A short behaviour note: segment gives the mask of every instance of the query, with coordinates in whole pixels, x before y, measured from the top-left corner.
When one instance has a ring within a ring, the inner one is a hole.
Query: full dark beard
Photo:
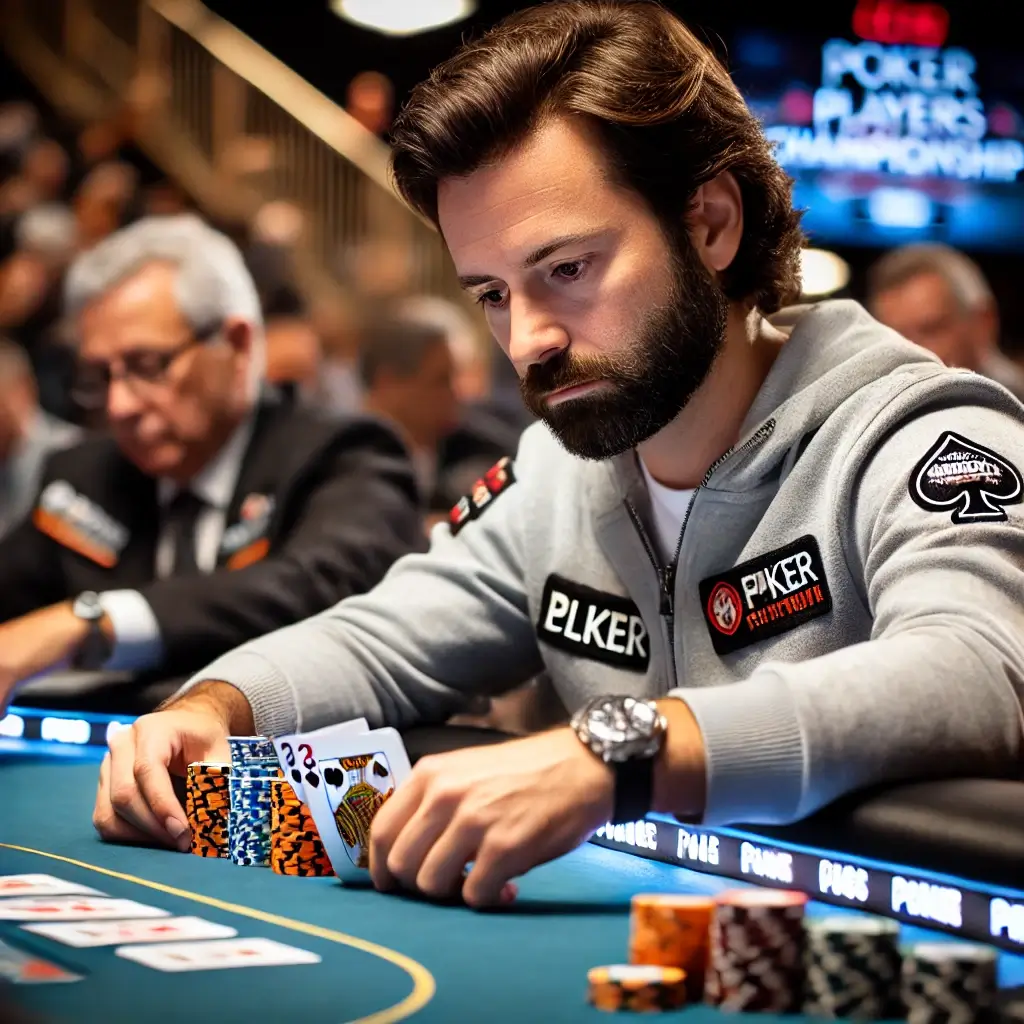
[[[562,446],[569,452],[584,459],[601,460],[621,454],[656,434],[675,418],[706,379],[723,344],[729,304],[685,236],[673,249],[673,286],[665,304],[648,309],[633,338],[617,356],[576,357],[569,348],[544,363],[530,367],[520,383],[523,400],[532,413],[545,422]],[[603,386],[594,392],[549,408],[544,398],[552,391],[598,381]]]

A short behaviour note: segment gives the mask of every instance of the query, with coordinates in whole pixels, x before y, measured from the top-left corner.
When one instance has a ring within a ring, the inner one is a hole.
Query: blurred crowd
[[[379,243],[360,245],[341,255],[334,289],[301,290],[293,272],[292,247],[301,228],[301,214],[291,202],[267,202],[250,225],[213,223],[239,246],[260,297],[266,341],[266,378],[295,400],[333,415],[367,411],[393,421],[411,451],[429,522],[448,510],[482,472],[514,447],[529,418],[519,399],[514,372],[492,361],[480,323],[465,307],[437,296],[410,296],[402,253]],[[78,438],[75,428],[102,428],[102,411],[84,409],[75,399],[76,331],[63,306],[64,277],[75,258],[126,225],[146,217],[179,215],[192,209],[189,198],[139,151],[115,119],[73,131],[31,103],[18,101],[0,105],[0,389],[6,449],[18,431],[9,421],[23,421],[37,401],[37,433],[48,432],[43,448]],[[367,121],[388,116],[372,83],[351,97],[361,120]],[[0,519],[17,518],[8,508]]]

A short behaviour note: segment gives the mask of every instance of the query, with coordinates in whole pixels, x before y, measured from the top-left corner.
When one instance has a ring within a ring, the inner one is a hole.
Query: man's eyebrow
[[[600,233],[598,232],[583,234],[574,234],[562,236],[551,241],[531,252],[522,262],[522,269],[530,269],[563,247],[591,241]],[[469,275],[459,277],[459,283],[462,289],[467,289],[487,284],[495,280],[494,275]]]

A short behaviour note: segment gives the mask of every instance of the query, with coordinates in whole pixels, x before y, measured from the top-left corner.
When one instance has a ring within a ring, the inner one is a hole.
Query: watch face
[[[627,698],[610,698],[592,707],[587,715],[587,726],[592,742],[606,747],[627,744],[640,740],[647,740],[653,735],[659,717],[656,707],[650,702]]]

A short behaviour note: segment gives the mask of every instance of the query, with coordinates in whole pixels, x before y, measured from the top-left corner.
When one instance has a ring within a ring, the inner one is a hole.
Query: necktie
[[[205,503],[189,490],[180,490],[167,507],[164,518],[164,525],[173,542],[174,558],[172,564],[171,576],[185,576],[201,574],[196,557],[196,526],[198,517],[205,507]]]

